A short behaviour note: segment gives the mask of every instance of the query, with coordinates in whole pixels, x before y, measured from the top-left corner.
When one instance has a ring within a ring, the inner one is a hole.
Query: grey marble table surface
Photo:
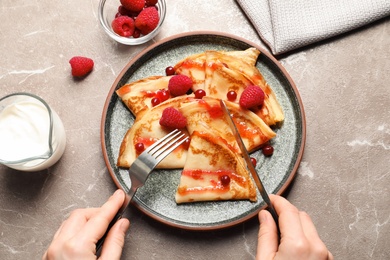
[[[129,61],[149,45],[179,33],[206,30],[234,34],[266,48],[247,18],[234,0],[201,1],[167,0],[167,16],[161,32],[150,42],[136,47],[117,44],[104,33],[98,21],[98,0],[80,1],[48,1],[2,0],[0,6],[0,96],[19,91],[31,92],[44,98],[59,115],[65,126],[67,141],[65,153],[59,162],[47,170],[34,173],[19,172],[0,165],[0,259],[40,259],[61,223],[75,208],[100,206],[116,189],[103,159],[100,136],[100,124],[104,102],[115,79]],[[341,36],[276,57],[293,79],[302,98],[306,114],[307,134],[305,151],[295,179],[284,196],[296,206],[310,214],[318,230],[320,236],[337,259],[390,259],[390,81],[390,19],[384,19]],[[126,214],[131,222],[122,259],[255,259],[259,223],[256,217],[228,229],[200,232],[172,228],[145,215],[135,207],[131,207]],[[74,80],[70,73],[69,59],[75,55],[87,56],[95,61],[94,71],[83,80]]]

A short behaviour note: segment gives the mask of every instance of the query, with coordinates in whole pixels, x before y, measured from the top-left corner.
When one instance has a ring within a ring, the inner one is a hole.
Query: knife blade
[[[246,163],[246,165],[253,178],[260,193],[264,201],[267,205],[269,211],[274,219],[274,220],[278,228],[278,216],[271,202],[267,192],[263,185],[258,173],[254,167],[253,163],[252,163],[248,152],[235,124],[225,103],[221,98],[220,105],[224,113],[228,123],[232,131],[238,145],[241,151],[243,157]]]

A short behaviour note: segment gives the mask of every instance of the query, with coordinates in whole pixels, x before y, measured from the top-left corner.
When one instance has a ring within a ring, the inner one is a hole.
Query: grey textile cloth
[[[262,39],[270,48],[273,54],[281,54],[343,33],[357,28],[390,15],[390,0],[236,0],[246,14]]]

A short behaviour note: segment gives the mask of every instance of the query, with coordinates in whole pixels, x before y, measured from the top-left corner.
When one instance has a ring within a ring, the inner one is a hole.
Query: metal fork
[[[149,175],[160,162],[168,155],[174,150],[188,139],[188,136],[187,136],[179,130],[176,129],[154,143],[138,156],[138,157],[132,164],[129,170],[131,185],[129,190],[126,195],[126,198],[124,203],[116,215],[110,223],[104,236],[97,242],[96,247],[96,253],[100,250],[103,244],[108,232],[111,228],[122,216],[124,212],[130,203],[135,193],[139,187],[143,186]]]

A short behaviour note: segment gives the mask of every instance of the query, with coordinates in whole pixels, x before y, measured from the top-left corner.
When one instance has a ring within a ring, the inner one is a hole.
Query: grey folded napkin
[[[246,14],[258,33],[262,39],[270,48],[273,54],[281,54],[343,33],[357,28],[390,15],[390,0],[236,0]]]

